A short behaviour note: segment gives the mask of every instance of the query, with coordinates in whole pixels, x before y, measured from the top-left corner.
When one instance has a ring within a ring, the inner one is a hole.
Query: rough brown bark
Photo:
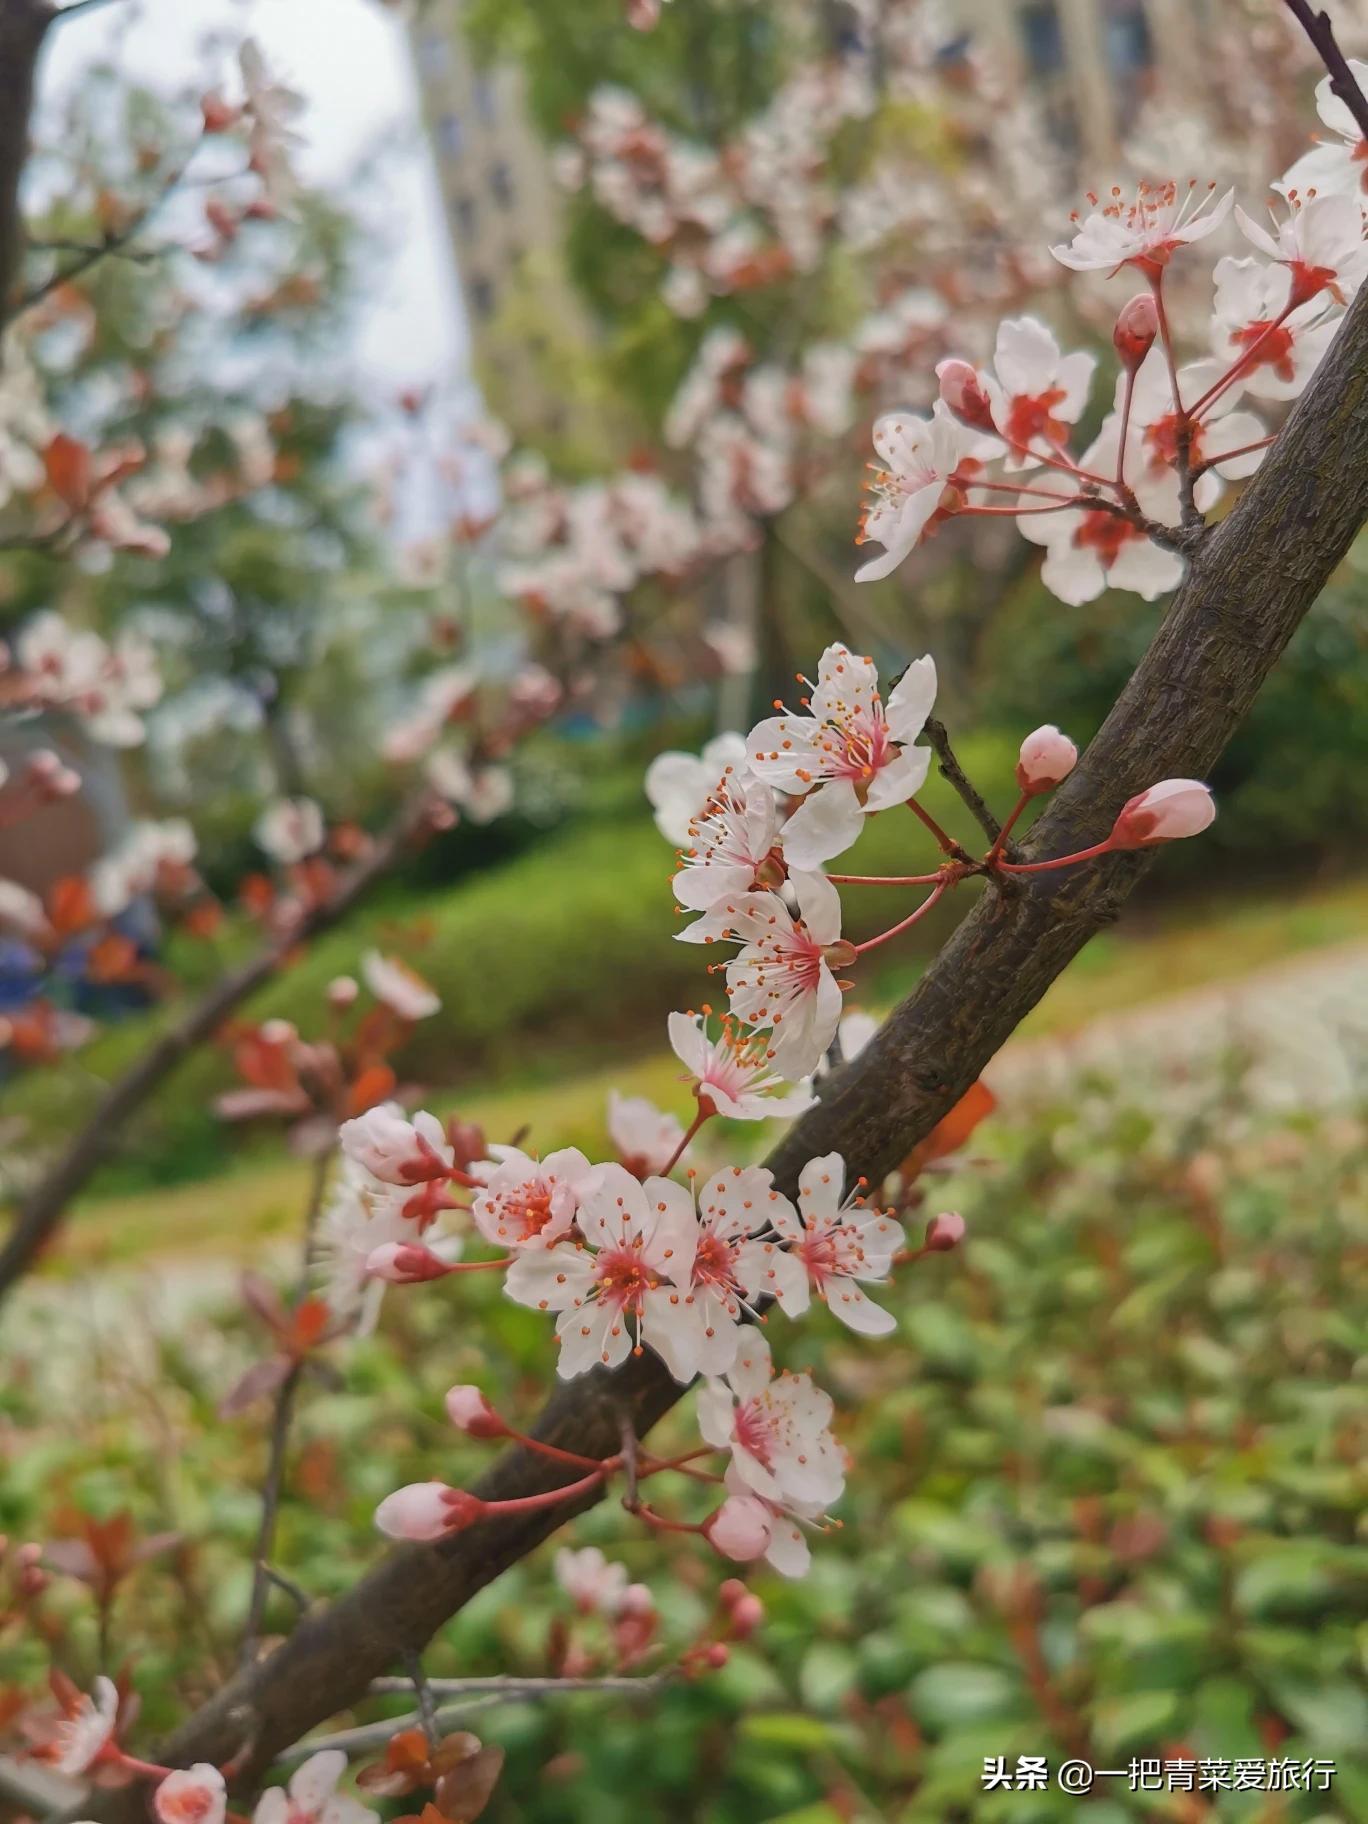
[[[393,866],[422,819],[417,805],[407,807],[327,900],[284,937],[266,944],[255,956],[225,975],[105,1091],[85,1125],[22,1203],[0,1253],[0,1300],[21,1278],[57,1230],[73,1198],[80,1193],[121,1138],[126,1122],[154,1095],[188,1055],[209,1039],[240,1005],[284,967],[299,946],[340,922]]]
[[[1210,769],[1368,513],[1368,288],[1352,310],[1317,378],[1235,510],[1205,541],[1147,653],[1092,745],[1023,846],[1028,858],[1071,852],[1102,838],[1124,800],[1165,776],[1201,776]],[[1149,859],[1144,853],[1113,856],[1070,872],[1024,876],[1020,887],[990,888],[913,992],[823,1100],[796,1124],[769,1159],[780,1188],[792,1194],[800,1165],[815,1153],[840,1149],[850,1169],[876,1179],[896,1164],[971,1084],[1027,1012],[1094,933],[1114,919]],[[405,1547],[390,1554],[341,1600],[306,1615],[276,1650],[243,1671],[162,1746],[159,1758],[174,1765],[239,1756],[238,1781],[250,1786],[278,1751],[363,1696],[371,1678],[396,1668],[474,1595],[590,1501],[472,1528],[437,1546]],[[558,1387],[537,1425],[538,1436],[582,1454],[607,1457],[618,1449],[623,1415],[643,1434],[682,1394],[648,1352],[611,1378],[599,1372]],[[568,1478],[545,1460],[515,1448],[496,1461],[476,1491],[491,1501],[538,1492]],[[141,1815],[140,1797],[96,1795],[95,1816],[110,1819]]]
[[[43,39],[54,14],[47,0],[0,0],[0,323],[4,322],[6,304],[15,288],[23,252],[24,232],[19,203],[20,182],[27,157],[36,70]]]

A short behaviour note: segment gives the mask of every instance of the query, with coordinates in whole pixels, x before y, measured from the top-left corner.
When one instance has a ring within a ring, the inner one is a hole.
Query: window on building
[[[439,77],[446,74],[450,67],[451,57],[451,47],[449,39],[441,32],[429,31],[421,34],[418,41],[418,61],[421,74],[430,77]]]
[[[481,121],[487,125],[493,124],[497,116],[497,99],[493,78],[488,73],[480,73],[474,79],[474,98],[476,111]]]
[[[1058,12],[1053,0],[1034,0],[1020,9],[1018,19],[1024,51],[1033,74],[1040,76],[1053,74],[1064,67],[1064,45]]]
[[[472,197],[462,194],[454,200],[454,211],[458,233],[461,239],[469,241],[475,237],[478,219],[477,205]]]
[[[489,173],[489,185],[491,193],[500,206],[506,208],[511,207],[514,200],[514,189],[511,171],[505,161],[498,160],[491,165]]]
[[[469,281],[469,294],[472,306],[477,316],[486,319],[492,315],[495,307],[495,291],[491,282],[484,277],[476,276]]]
[[[464,135],[462,123],[459,117],[453,113],[446,113],[439,117],[435,127],[439,147],[442,153],[449,158],[456,159],[462,155],[464,148]]]
[[[1118,126],[1123,133],[1131,126],[1152,85],[1153,77],[1153,47],[1142,0],[1108,0],[1103,21],[1103,40],[1108,69],[1116,97]]]

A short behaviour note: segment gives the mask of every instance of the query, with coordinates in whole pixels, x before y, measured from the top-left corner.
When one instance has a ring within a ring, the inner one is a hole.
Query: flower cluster
[[[1057,262],[1074,272],[1130,273],[1145,286],[1117,313],[1112,338],[1119,368],[1110,407],[1085,449],[1073,449],[1074,431],[1087,412],[1097,362],[1091,351],[1063,352],[1051,328],[1031,316],[1001,322],[990,366],[951,357],[938,363],[939,397],[929,418],[906,410],[884,415],[873,428],[878,460],[859,536],[884,548],[858,571],[858,581],[883,578],[949,519],[970,515],[1012,516],[1024,536],[1045,548],[1042,579],[1062,601],[1080,605],[1112,585],[1153,600],[1181,581],[1185,561],[1224,485],[1256,471],[1277,433],[1248,402],[1275,407],[1300,395],[1313,375],[1368,268],[1358,128],[1327,82],[1317,91],[1322,120],[1351,143],[1323,145],[1297,162],[1274,188],[1278,200],[1266,227],[1234,204],[1234,192],[1192,182],[1141,183],[1133,193],[1092,194],[1070,240],[1051,249]],[[1171,266],[1191,261],[1196,244],[1215,241],[1232,215],[1252,253],[1221,255],[1210,274],[1209,351],[1182,359],[1164,298]]]

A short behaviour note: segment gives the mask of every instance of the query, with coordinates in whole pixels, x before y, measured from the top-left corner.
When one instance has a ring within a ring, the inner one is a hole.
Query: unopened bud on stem
[[[1162,781],[1129,800],[1118,816],[1109,840],[1109,847],[1120,850],[1131,849],[1199,834],[1215,820],[1216,808],[1210,790],[1204,783],[1190,780],[1175,779]]]
[[[1157,336],[1159,327],[1157,306],[1153,294],[1147,291],[1135,295],[1120,311],[1113,332],[1113,344],[1122,363],[1129,372],[1134,373],[1145,359]]]
[[[962,359],[950,358],[939,363],[936,370],[940,385],[940,397],[954,416],[974,428],[991,433],[995,431],[990,401],[973,366]]]
[[[1025,738],[1021,745],[1015,777],[1020,791],[1034,795],[1049,790],[1067,777],[1077,762],[1078,752],[1076,745],[1054,725],[1043,725]]]

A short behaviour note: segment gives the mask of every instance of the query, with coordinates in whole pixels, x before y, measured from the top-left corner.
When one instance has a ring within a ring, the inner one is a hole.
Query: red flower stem
[[[1104,841],[1082,851],[1054,859],[1035,863],[1017,864],[999,861],[998,866],[1001,871],[1015,874],[1053,870],[1094,858],[1114,851],[1111,835]]]
[[[449,1274],[478,1272],[506,1268],[512,1265],[517,1256],[511,1255],[491,1260],[472,1262],[461,1262],[445,1263],[445,1272]]]
[[[1080,494],[1067,499],[1061,499],[1060,505],[1049,507],[1027,507],[1021,508],[967,505],[959,510],[963,513],[978,516],[1006,516],[1017,517],[1055,513],[1089,503],[1088,497]]]
[[[539,1510],[552,1506],[587,1492],[603,1481],[620,1460],[609,1459],[607,1463],[599,1464],[594,1473],[574,1482],[540,1494],[484,1503],[484,1511],[479,1518],[489,1518]]]
[[[142,1760],[128,1754],[119,1747],[111,1745],[107,1753],[99,1758],[106,1763],[146,1778],[161,1780],[169,1776],[175,1770],[162,1765]]]
[[[1130,420],[1137,367],[1132,365],[1127,367],[1115,482],[1117,489],[1124,487],[1125,462]]]
[[[1276,440],[1276,433],[1229,451],[1223,451],[1195,466],[1194,474],[1199,475],[1214,467],[1218,467],[1221,463],[1240,455],[1268,447]]]
[[[1023,791],[1008,817],[1002,826],[985,860],[988,865],[995,863],[1005,846],[1011,831],[1035,793]]]
[[[908,807],[932,834],[942,851],[952,855],[959,852],[959,847],[941,826],[920,804],[913,796],[906,801]]]
[[[1066,496],[1054,491],[1023,484],[1014,484],[976,479],[966,485],[977,489],[1035,496],[1059,502],[1074,500],[1077,496]]]
[[[890,886],[934,885],[940,878],[939,872],[928,874],[890,877],[837,874],[827,874],[828,880],[834,884],[864,884]]]
[[[1254,359],[1265,340],[1280,327],[1296,306],[1290,301],[1275,319],[1266,325],[1260,334],[1221,377],[1189,409],[1189,416],[1195,417],[1209,407],[1235,380]]]
[[[616,1456],[605,1459],[597,1459],[570,1452],[541,1441],[508,1425],[500,1418],[500,1423],[504,1425],[503,1435],[529,1450],[569,1466],[611,1474],[621,1465],[621,1456]]]
[[[908,917],[886,931],[863,943],[855,946],[857,955],[862,954],[886,942],[908,929],[926,915],[942,896],[945,890],[945,883],[941,882],[920,906],[915,909]]]
[[[638,1503],[631,1510],[637,1517],[656,1530],[697,1535],[701,1535],[705,1532],[702,1525],[674,1520],[657,1513],[644,1503]]]
[[[1168,369],[1175,412],[1181,421],[1188,417],[1181,399],[1173,341],[1163,297],[1162,271],[1151,275],[1151,290],[1154,298],[1159,332]]]
[[[685,1133],[670,1160],[659,1175],[667,1177],[675,1169],[687,1148],[703,1124],[715,1111],[710,1105],[706,1107],[700,1102],[694,1119]]]

